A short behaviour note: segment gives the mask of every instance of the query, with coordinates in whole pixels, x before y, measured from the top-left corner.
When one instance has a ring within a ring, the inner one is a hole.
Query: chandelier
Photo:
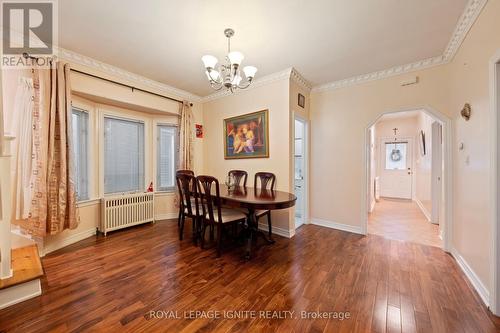
[[[206,69],[206,74],[210,84],[215,90],[219,90],[225,87],[233,93],[236,89],[244,89],[249,87],[257,71],[257,68],[253,66],[246,66],[243,68],[243,72],[246,79],[244,82],[240,70],[240,65],[245,56],[241,53],[236,51],[231,51],[230,39],[234,36],[234,30],[229,28],[224,30],[224,34],[228,40],[228,53],[226,57],[226,64],[220,64],[217,66],[218,61],[217,58],[211,55],[203,55],[202,60]]]

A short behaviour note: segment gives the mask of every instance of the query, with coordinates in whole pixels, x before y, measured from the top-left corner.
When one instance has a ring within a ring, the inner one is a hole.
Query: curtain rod
[[[139,88],[126,84],[106,78],[96,75],[85,72],[71,68],[70,69],[70,70],[77,73],[95,78],[109,82],[115,84],[125,87],[129,88],[133,91],[135,90],[139,91],[160,97],[180,103],[183,103],[183,101],[167,96]],[[26,58],[37,59],[37,57],[32,56],[26,53],[23,53],[23,57]],[[193,107],[193,103],[189,103],[191,107],[192,105]]]

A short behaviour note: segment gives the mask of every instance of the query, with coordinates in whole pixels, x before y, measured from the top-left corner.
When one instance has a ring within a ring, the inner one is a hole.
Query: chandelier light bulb
[[[239,75],[237,75],[233,78],[232,83],[232,84],[236,86],[239,85],[242,79],[243,78]]]
[[[211,70],[210,72],[207,71],[205,72],[209,81],[211,80],[216,81],[218,81],[220,75],[219,72],[215,70]]]
[[[246,66],[243,68],[243,72],[244,72],[246,77],[250,79],[254,77],[257,71],[257,68],[253,66]]]
[[[204,64],[205,68],[211,68],[211,69],[215,68],[216,65],[218,61],[217,58],[211,55],[205,55],[201,58]]]
[[[237,65],[239,66],[244,58],[244,56],[241,52],[235,51],[233,51],[228,54],[228,58],[232,66],[233,65]]]

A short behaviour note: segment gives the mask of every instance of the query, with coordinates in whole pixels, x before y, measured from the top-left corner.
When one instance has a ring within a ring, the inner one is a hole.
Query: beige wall
[[[204,124],[205,128],[204,149],[204,168],[203,173],[217,177],[223,185],[228,171],[232,169],[239,169],[246,170],[249,174],[248,185],[252,187],[255,173],[259,171],[269,171],[275,173],[277,178],[276,186],[277,190],[289,191],[291,187],[291,178],[290,128],[289,79],[283,79],[264,86],[256,87],[247,91],[242,91],[235,94],[208,102],[203,105]],[[269,128],[270,158],[241,159],[225,160],[224,155],[223,119],[256,111],[269,109]],[[293,211],[288,210],[273,212],[273,223],[276,227],[289,230],[293,222]]]
[[[468,35],[454,59],[450,64],[341,89],[311,94],[312,158],[312,171],[311,212],[312,218],[319,218],[353,226],[360,226],[363,222],[362,192],[364,175],[363,156],[365,128],[384,112],[418,107],[427,105],[453,119],[454,123],[453,161],[454,187],[452,244],[488,289],[490,285],[490,252],[491,224],[488,206],[492,204],[489,195],[490,164],[489,139],[490,132],[489,119],[489,89],[488,68],[490,59],[500,47],[500,21],[497,16],[500,11],[500,1],[489,1]],[[473,115],[469,122],[465,122],[458,114],[466,102],[472,103]],[[399,82],[413,75],[419,75],[419,84],[402,88]],[[463,141],[466,147],[465,152],[458,152],[457,145]]]

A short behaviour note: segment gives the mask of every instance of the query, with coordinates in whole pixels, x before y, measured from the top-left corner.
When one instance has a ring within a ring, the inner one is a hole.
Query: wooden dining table
[[[244,208],[247,212],[247,220],[244,226],[244,233],[246,240],[246,244],[245,255],[246,259],[250,259],[251,254],[252,242],[255,236],[255,240],[260,236],[265,240],[267,244],[273,244],[274,240],[268,237],[263,231],[259,230],[256,215],[256,210],[277,210],[289,208],[294,206],[297,198],[294,194],[282,191],[264,189],[249,187],[238,186],[230,188],[223,184],[220,189],[221,204],[234,208]]]

